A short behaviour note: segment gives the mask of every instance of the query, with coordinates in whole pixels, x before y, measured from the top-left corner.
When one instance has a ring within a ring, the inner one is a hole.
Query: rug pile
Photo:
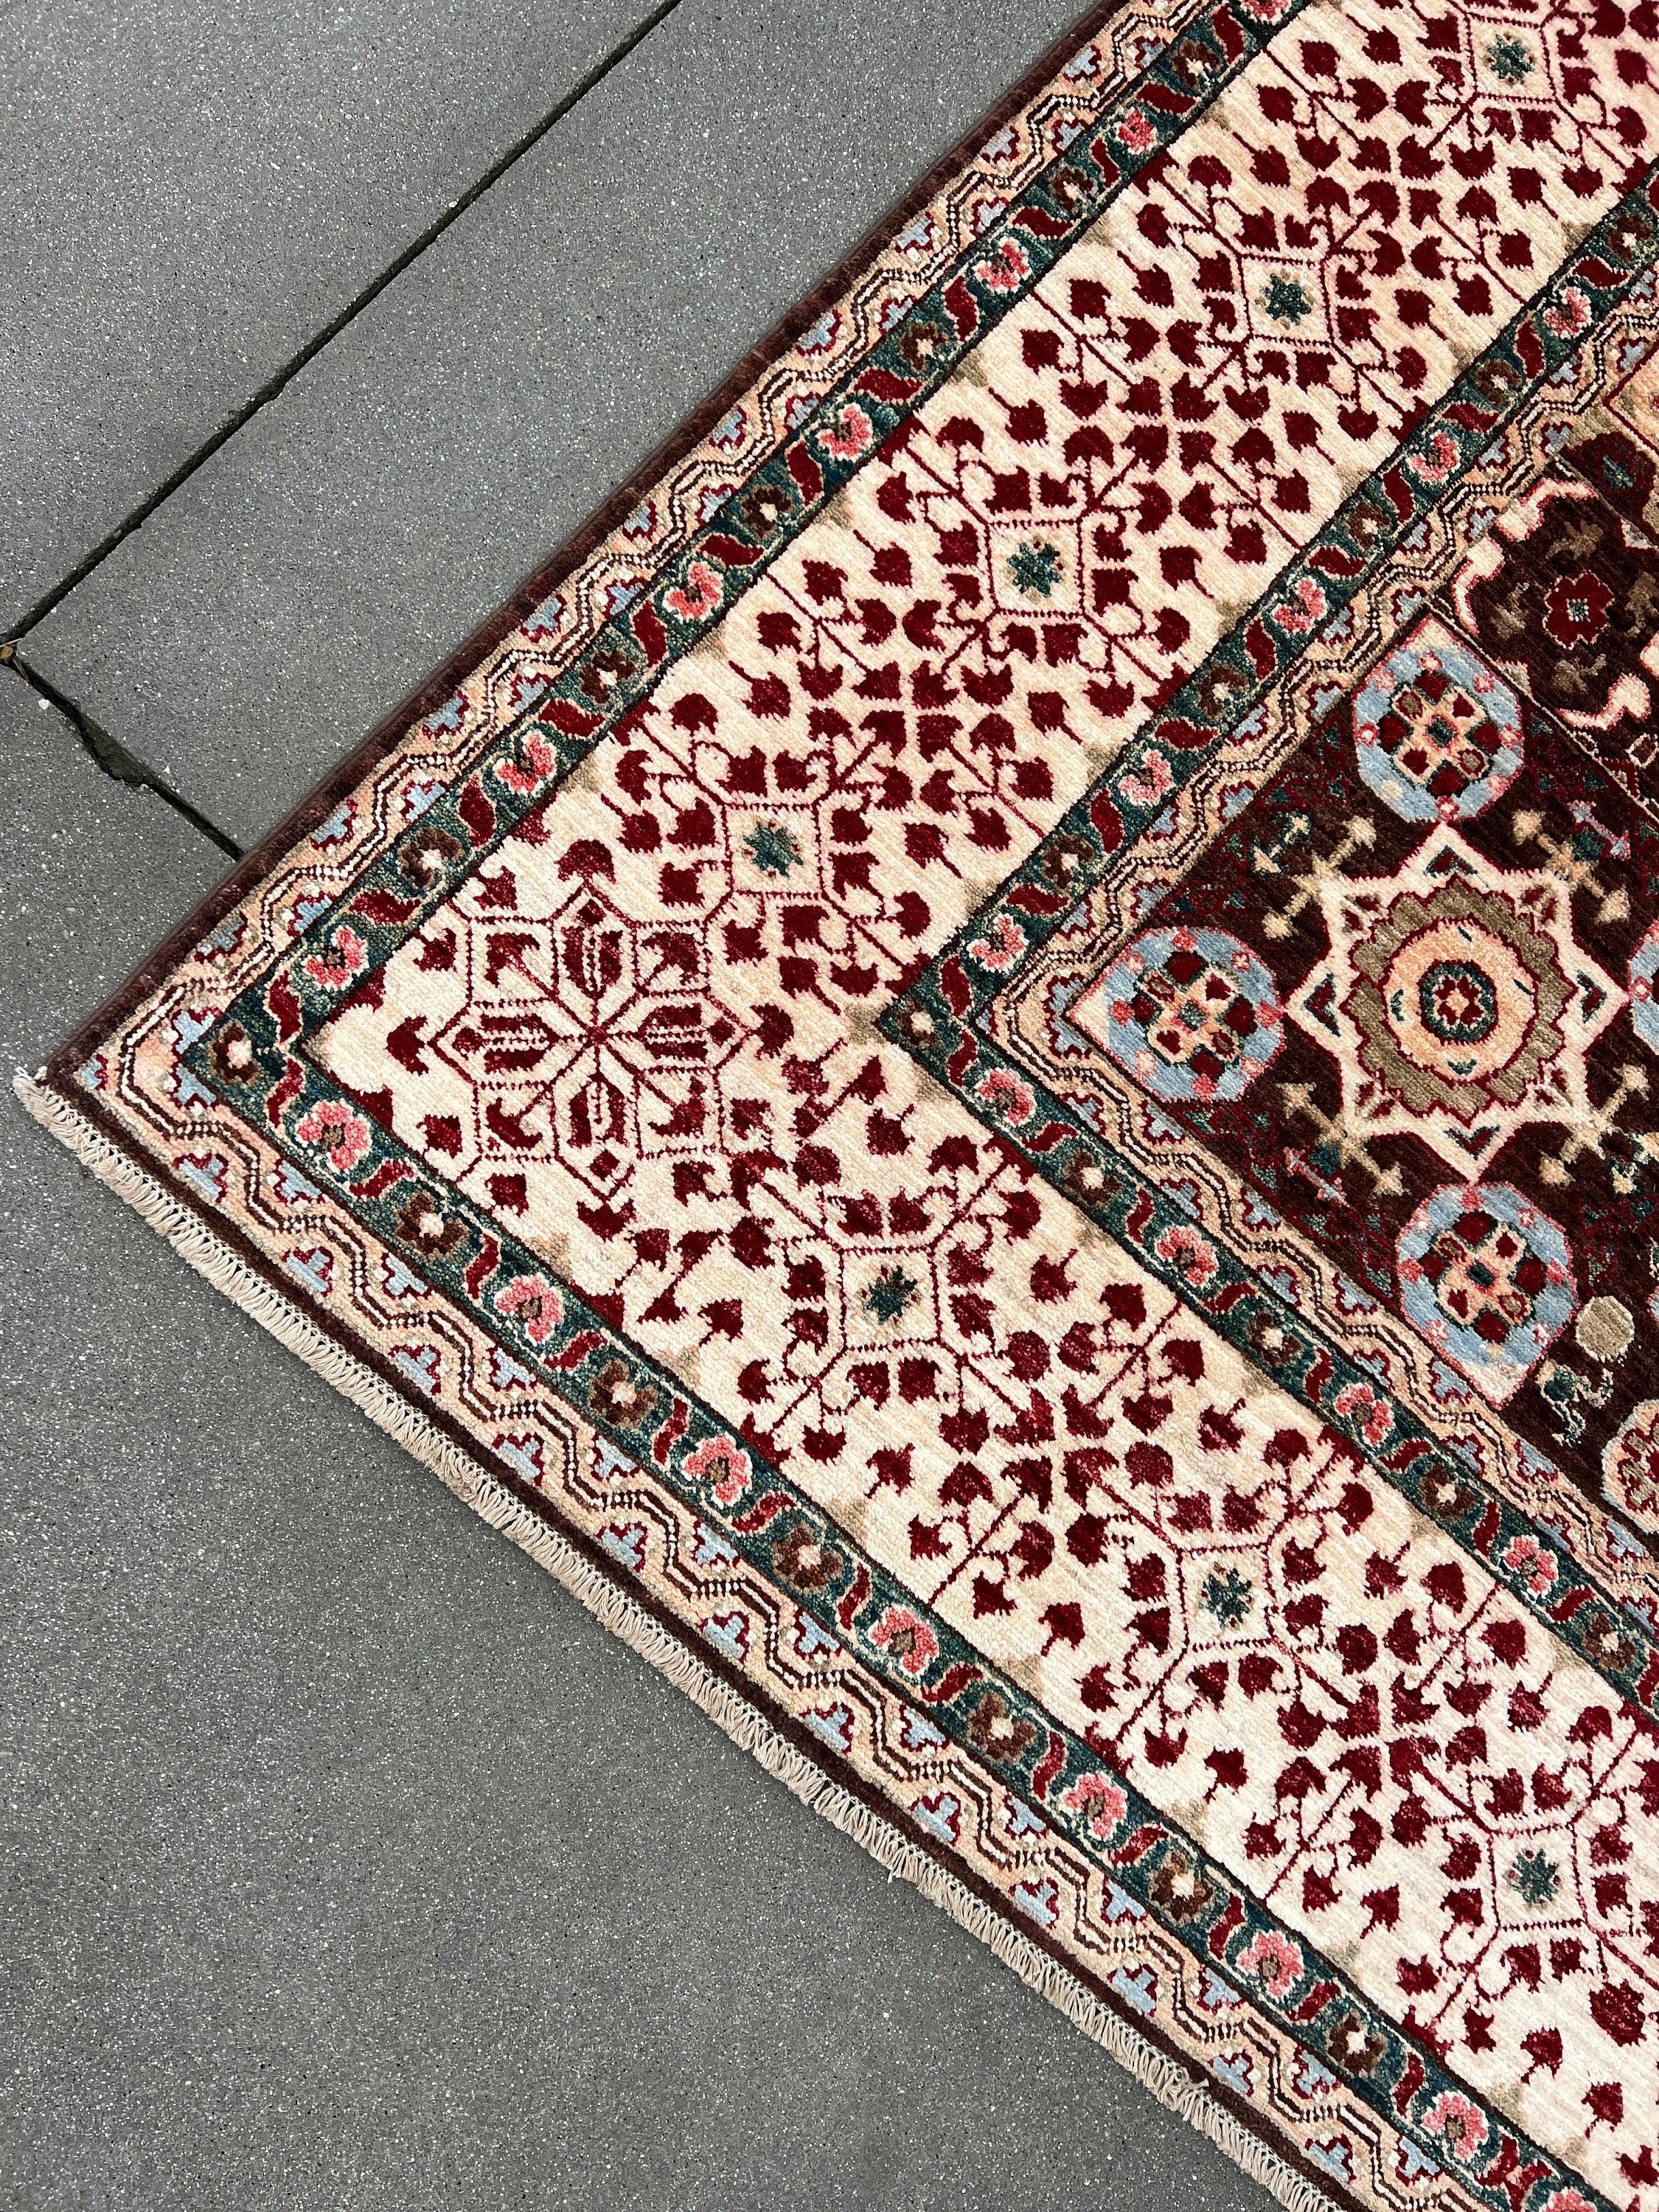
[[[1659,2204],[1659,759],[1657,13],[1605,0],[1151,0],[1097,15],[783,329],[604,515],[283,827],[27,1090],[33,1109],[201,1266],[550,1567],[806,1796],[936,1897],[1289,2203],[1596,2212]]]

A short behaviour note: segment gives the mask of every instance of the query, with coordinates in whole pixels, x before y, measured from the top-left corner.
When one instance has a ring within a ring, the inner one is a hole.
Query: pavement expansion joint
[[[48,678],[29,665],[13,641],[0,647],[0,665],[9,668],[34,691],[41,703],[51,707],[68,722],[86,753],[100,772],[126,787],[149,790],[233,860],[240,860],[244,849],[161,775],[128,750]]]

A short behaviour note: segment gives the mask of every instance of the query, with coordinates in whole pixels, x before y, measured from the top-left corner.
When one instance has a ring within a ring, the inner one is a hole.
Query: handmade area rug
[[[1650,0],[1133,0],[1095,18],[809,302],[605,514],[265,845],[27,1091],[34,1110],[201,1267],[421,1454],[823,1811],[921,1884],[1287,2202],[1496,2212],[1653,2212],[1659,2187],[1659,12]]]

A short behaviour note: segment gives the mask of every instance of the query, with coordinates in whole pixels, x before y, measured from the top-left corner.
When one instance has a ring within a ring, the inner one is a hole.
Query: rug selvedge
[[[1095,1840],[1087,1834],[1090,1805],[1115,1807],[1116,1801],[1099,1792],[1124,1789],[1085,1736],[1062,1725],[1009,1678],[994,1678],[981,1653],[963,1637],[959,1625],[927,1611],[902,1582],[873,1559],[857,1559],[857,1548],[831,1519],[815,1513],[811,1503],[765,1462],[765,1447],[751,1422],[746,1437],[699,1405],[683,1382],[659,1366],[647,1366],[637,1344],[615,1339],[606,1315],[599,1304],[583,1309],[535,1265],[535,1255],[518,1248],[481,1208],[470,1207],[463,1198],[447,1188],[441,1193],[433,1190],[436,1177],[431,1157],[418,1162],[416,1155],[392,1144],[374,1114],[364,1115],[339,1085],[329,1084],[314,1061],[273,1057],[264,1097],[255,1097],[248,1123],[227,1152],[203,1149],[195,1158],[198,1175],[210,1187],[222,1182],[228,1194],[230,1160],[240,1150],[240,1157],[252,1164],[257,1152],[263,1153],[273,1136],[278,1149],[287,1149],[286,1172],[307,1179],[312,1198],[297,1189],[295,1200],[272,1200],[284,1168],[258,1169],[255,1179],[264,1185],[266,1215],[272,1220],[281,1218],[280,1206],[319,1204],[330,1182],[347,1199],[360,1231],[375,1218],[370,1210],[378,1204],[385,1235],[381,1242],[411,1281],[441,1279],[441,1262],[453,1255],[456,1272],[450,1286],[459,1312],[466,1303],[468,1293],[489,1293],[496,1301],[494,1334],[507,1337],[529,1393],[532,1370],[550,1360],[568,1359],[567,1383],[586,1382],[588,1412],[595,1411],[593,1386],[598,1386],[598,1411],[609,1416],[611,1433],[641,1450],[647,1443],[640,1417],[648,1409],[632,1400],[659,1392],[663,1404],[651,1409],[666,1416],[654,1431],[655,1462],[670,1479],[678,1478],[698,1510],[704,1529],[725,1528],[720,1540],[731,1544],[735,1535],[757,1558],[765,1559],[772,1584],[787,1586],[787,1573],[777,1565],[780,1552],[793,1545],[796,1568],[805,1567],[810,1583],[831,1554],[846,1554],[846,1571],[836,1570],[805,1594],[813,1601],[800,1609],[843,1639],[864,1632],[860,1654],[872,1678],[884,1667],[896,1686],[920,1681],[939,1700],[937,1713],[954,1721],[959,1733],[965,1735],[984,1771],[1016,1779],[1028,1805],[1034,1799],[1043,1808],[1039,1817],[1065,1826],[1064,1818],[1056,1819],[1057,1811],[1081,1817],[1073,1819],[1073,1841],[1091,1845]],[[1121,1822],[1115,1820],[1109,1832],[1122,1855],[1112,1877],[1118,1892],[1151,1911],[1200,1959],[1238,1974],[1240,1960],[1254,1945],[1258,1970],[1255,2004],[1266,2021],[1275,2009],[1285,2025],[1294,2023],[1300,2041],[1316,2050],[1322,2045],[1327,2057],[1368,2063],[1348,2065],[1350,2094],[1358,2094],[1372,2104],[1379,2117],[1389,2127],[1400,2127],[1419,2146],[1419,2156],[1445,2160],[1452,2108],[1443,2100],[1460,2095],[1451,2076],[1441,2074],[1436,2035],[1413,2016],[1415,2043],[1396,2033],[1394,2024],[1377,2012],[1374,2003],[1346,1987],[1344,1976],[1334,1972],[1322,1976],[1330,1985],[1318,2004],[1307,2011],[1322,1981],[1316,1954],[1292,1930],[1262,1912],[1257,1900],[1214,1861],[1186,1848],[1178,1826],[1171,1826],[1139,1792],[1125,1790]],[[273,1029],[287,1021],[283,993],[287,992],[295,1008],[294,1036],[333,1011],[335,1004],[352,992],[358,1007],[366,1007],[362,981],[380,974],[377,956],[389,953],[395,934],[419,925],[422,902],[410,901],[408,874],[398,879],[383,866],[381,883],[354,890],[348,896],[348,907],[361,898],[397,897],[410,908],[395,921],[381,918],[387,908],[360,908],[356,925],[325,910],[309,917],[307,939],[286,960],[286,974],[277,973],[275,1025],[254,1009],[254,992],[246,993],[229,1017],[220,1017],[216,1028],[204,1021],[193,1036],[175,1032],[167,1040],[168,1070],[161,1088],[152,1087],[148,1105],[137,1110],[165,1120],[165,1109],[157,1109],[170,1086],[173,1107],[201,1109],[209,1093],[228,1087],[233,1093],[248,1071],[234,1059],[238,1031],[252,1040],[248,1048],[250,1060],[269,1043]],[[440,866],[435,872],[449,884],[457,872],[471,867],[479,853],[495,853],[518,817],[515,796],[532,803],[549,787],[535,755],[536,732],[515,732],[502,763],[507,770],[476,769],[461,795],[475,792],[491,812],[488,830],[480,836],[483,815],[474,802],[475,822],[468,823],[464,802],[451,817],[438,815],[434,807],[405,836],[404,851],[437,852]],[[1474,2122],[1466,2116],[1456,2121],[1455,2139],[1469,2147],[1468,2158],[1455,2163],[1462,2185],[1473,2196],[1540,2206],[1551,2197],[1559,2170],[1545,2156],[1536,2172],[1528,2172],[1525,2136],[1508,2118],[1502,2130],[1512,2145],[1504,2152],[1498,2138],[1474,2140]],[[1325,1443],[1326,1459],[1339,1468],[1357,1472],[1361,1457],[1377,1448],[1364,1431],[1376,1425],[1379,1415],[1363,1371],[1329,1376],[1322,1409],[1339,1432],[1346,1423],[1348,1434],[1332,1436]],[[1501,411],[1487,406],[1484,416],[1471,424],[1441,421],[1413,433],[1413,449],[1419,453],[1435,453],[1431,441],[1468,429],[1471,434],[1449,460],[1442,457],[1442,483],[1462,472],[1494,434]],[[1556,369],[1583,336],[1586,323],[1569,315],[1567,328],[1552,331],[1547,321],[1538,328],[1541,357],[1536,363],[1523,359],[1507,380],[1506,399],[1525,385]],[[1602,310],[1626,282],[1630,257],[1610,266],[1604,252],[1595,244],[1589,250],[1591,274],[1586,278],[1582,259],[1577,289],[1594,310]],[[884,1325],[879,1310],[882,1304],[894,1307],[890,1319],[898,1319],[921,1287],[895,1261],[866,1287],[878,1304],[872,1309],[878,1327]],[[1086,1348],[1092,1357],[1098,1338],[1089,1341],[1087,1332],[1105,1332],[1110,1337],[1121,1326],[1126,1342],[1135,1335],[1134,1324],[1125,1316],[1113,1315],[1110,1327],[1098,1321],[1081,1322],[1083,1340],[1057,1334],[1063,1359],[1068,1340],[1077,1362],[1073,1372],[1088,1371],[1081,1352]],[[1045,1441],[1036,1410],[1042,1395],[1034,1389],[1023,1413],[1015,1403],[1011,1442],[1029,1460]],[[1045,1571],[1034,1539],[1001,1565],[1001,1581],[991,1577],[992,1619],[997,1599],[1006,1595],[1009,1577],[1029,1573],[1039,1579]],[[1228,1626],[1227,1614],[1237,1612],[1244,1593],[1232,1588],[1220,1567],[1204,1586],[1211,1594],[1206,1601],[1212,1617],[1222,1630]],[[1301,631],[1283,623],[1264,632],[1273,648],[1273,672],[1289,662],[1315,625],[1310,622]],[[762,872],[787,872],[803,858],[798,844],[792,860],[787,842],[769,842],[758,854],[750,849],[754,866]],[[1528,1554],[1526,1563],[1511,1570],[1511,1578],[1523,1603],[1536,1605],[1540,1592],[1534,1587],[1547,1547]],[[1279,1445],[1285,1473],[1315,1456],[1315,1444],[1308,1437],[1287,1428],[1261,1440],[1272,1445],[1295,1436],[1301,1449],[1293,1451],[1288,1443]],[[1563,1630],[1580,1642],[1611,1615],[1579,1604],[1570,1620],[1551,1624],[1558,1637]],[[1046,576],[1051,593],[1057,580],[1033,532],[1026,568],[1030,590],[1040,596]],[[1507,1502],[1498,1507],[1500,1555],[1530,1533]],[[1127,776],[1146,779],[1150,752],[1146,749],[1115,772],[1118,794],[1113,804],[1128,813],[1119,803]],[[1079,1446],[1066,1474],[1082,1484],[1085,1503],[1091,1485],[1099,1478],[1085,1465],[1090,1446]],[[1374,2191],[1401,2187],[1402,2167],[1395,2160],[1392,2179],[1385,2185],[1374,2166],[1370,2178],[1355,2178],[1352,2185]],[[953,1711],[941,1697],[951,1669],[979,1669],[974,1680],[959,1686]],[[1189,1243],[1176,1247],[1184,1253],[1176,1286],[1184,1292],[1193,1288],[1194,1249]],[[1153,1244],[1158,1238],[1184,1234],[1179,1210],[1159,1218]],[[1607,2125],[1610,2137],[1615,2123],[1609,2118],[1613,2085],[1605,2084],[1601,2106],[1591,2106],[1596,2124]],[[1620,2028],[1628,2029],[1632,2018],[1630,2004],[1621,2000],[1601,2008]],[[1543,1893],[1545,1864],[1528,1859],[1523,1887]],[[861,1604],[855,1604],[846,1619],[846,1601],[860,1572],[867,1575],[870,1591]],[[742,1528],[743,1508],[749,1507],[751,1518],[774,1498],[785,1502],[772,1506],[763,1527]],[[1328,532],[1325,543],[1335,543],[1351,558],[1356,552],[1375,553],[1376,545],[1357,547],[1352,535],[1346,541]],[[1297,1960],[1312,1960],[1314,1964],[1299,1965],[1294,1979],[1287,1980],[1291,1954],[1272,1948],[1273,1944],[1295,1945]],[[341,928],[353,928],[366,957],[359,963],[340,936]],[[1170,1335],[1167,1305],[1153,1328],[1174,1346],[1191,1340]],[[125,1096],[133,1080],[135,1060],[129,1048],[118,1087]],[[1639,1671],[1613,1670],[1627,1690],[1643,1687]],[[1041,1261],[1063,1280],[1069,1261],[1063,1256],[1049,1256]],[[1180,1353],[1166,1380],[1192,1381],[1180,1372],[1180,1363],[1192,1364],[1192,1350]],[[1560,315],[1565,295],[1560,288],[1538,312]],[[683,567],[663,589],[685,591],[690,569]],[[875,1104],[879,1091],[854,1103],[869,1108],[872,1124],[883,1109]],[[972,926],[982,942],[993,917],[989,908]],[[1221,649],[1228,665],[1248,667],[1234,647]],[[998,1118],[1003,1138],[1018,1135],[1006,1112]],[[270,1109],[282,1086],[297,1074],[292,1093]],[[482,1297],[472,1296],[474,1316],[482,1316],[491,1310]],[[514,775],[537,788],[516,794],[511,791]],[[557,725],[543,725],[546,744],[556,745]],[[433,841],[447,837],[457,845],[453,854],[445,854]],[[1207,1409],[1219,1421],[1236,1419],[1224,1407]],[[449,1237],[452,1223],[463,1220],[465,1237]],[[1506,1628],[1491,1650],[1512,1640],[1513,1628]],[[185,1012],[183,1030],[196,1029],[194,1010]],[[1511,1609],[1501,1620],[1521,1628],[1520,1616]],[[1340,2179],[1340,2159],[1322,2169]],[[368,1197],[364,1188],[382,1181],[379,1198]],[[447,1251],[434,1255],[434,1242],[450,1237]],[[1639,2041],[1641,2004],[1632,1991]],[[1317,1714],[1296,1722],[1296,1727],[1315,1727]],[[1600,1709],[1587,1697],[1579,1717]],[[1023,1347],[1018,1357],[1033,1364],[1037,1355]],[[1595,266],[1617,281],[1598,283]],[[428,1382],[437,1382],[441,1359],[428,1373]],[[1356,1528],[1378,1509],[1373,1498]],[[1039,1303],[1062,1303],[1059,1293],[1046,1300],[1033,1290]],[[310,1139],[298,1133],[298,1126],[309,1121]],[[1150,807],[1142,822],[1151,823],[1157,817],[1156,806]],[[872,1638],[869,1632],[887,1624],[884,1638]],[[770,825],[787,841],[784,820]],[[1262,1961],[1278,1961],[1264,1980]],[[1049,1802],[1073,1796],[1070,1808]],[[1335,1399],[1349,1393],[1349,1405],[1339,1409]],[[292,1255],[295,1267],[303,1270],[306,1255]],[[1423,2166],[1417,2176],[1434,2176],[1438,2169]],[[1127,1294],[1139,1291],[1139,1284],[1118,1285]],[[909,1481],[889,1480],[900,1494]],[[1358,1513],[1358,1499],[1350,1499],[1349,1516]],[[501,1328],[502,1299],[511,1328]],[[1211,1790],[1231,1786],[1218,1775]],[[1010,1208],[1010,1220],[1018,1221],[1023,1209]],[[1260,680],[1260,667],[1246,676],[1247,682]],[[1158,1607],[1149,1601],[1140,1609],[1148,1615]],[[1548,2076],[1549,2060],[1534,2058]],[[935,1650],[927,1654],[926,1638],[934,1638]],[[611,645],[602,640],[598,649],[602,657]],[[205,1094],[196,1097],[188,1088],[193,1083]],[[1041,1775],[1045,1760],[1052,1762],[1053,1772]],[[967,1459],[983,1448],[969,1443]],[[1492,1613],[1488,1626],[1500,1625],[1500,1614]],[[752,1166],[747,1172],[763,1176],[769,1170]],[[212,1122],[216,1131],[223,1131],[222,1116]],[[1164,1449],[1149,1442],[1146,1448],[1153,1455]],[[554,1316],[556,1304],[574,1310]],[[590,876],[603,877],[604,870],[592,866]],[[1031,871],[1022,871],[1020,881],[1030,882]],[[269,990],[270,979],[263,979],[258,990]],[[1627,2039],[1622,2033],[1613,2039],[1622,2047]],[[311,975],[305,975],[305,963],[314,963]],[[624,1552],[629,1547],[621,1535],[615,1540]],[[890,1617],[896,1612],[907,1617],[896,1624]],[[227,954],[234,950],[229,942],[219,948]],[[1603,1736],[1592,1730],[1589,1741],[1601,1741]],[[1154,1590],[1142,1593],[1148,1601],[1158,1595]],[[483,778],[491,772],[495,782],[486,785]],[[1505,2110],[1504,2101],[1494,2104],[1496,2111]],[[1449,405],[1469,404],[1455,398]],[[1555,1867],[1555,1880],[1559,1882],[1562,1870]],[[1415,523],[1414,510],[1404,522]],[[1139,1632],[1143,1644],[1148,1640],[1144,1628]],[[401,880],[403,889],[387,888]],[[755,1540],[767,1539],[763,1550]]]

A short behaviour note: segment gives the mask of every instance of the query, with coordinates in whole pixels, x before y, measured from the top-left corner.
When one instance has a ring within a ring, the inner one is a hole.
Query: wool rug
[[[1659,2204],[1659,300],[1651,0],[1135,0],[1094,16],[836,273],[605,513],[269,840],[29,1086],[32,1109],[180,1249],[661,1666],[806,1799],[938,1899],[1289,2204],[1612,2212]]]

